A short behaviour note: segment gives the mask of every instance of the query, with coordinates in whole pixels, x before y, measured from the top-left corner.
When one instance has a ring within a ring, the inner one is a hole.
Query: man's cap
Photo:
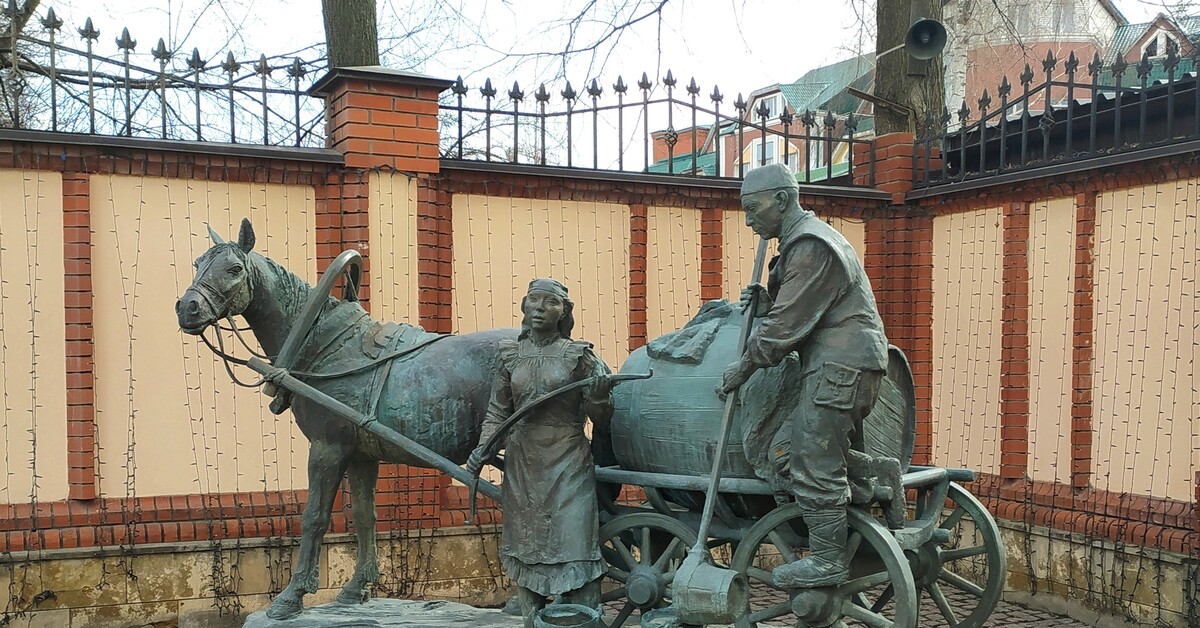
[[[742,183],[740,194],[744,196],[764,191],[790,188],[798,190],[798,184],[793,174],[783,164],[771,164],[754,169],[747,172]]]

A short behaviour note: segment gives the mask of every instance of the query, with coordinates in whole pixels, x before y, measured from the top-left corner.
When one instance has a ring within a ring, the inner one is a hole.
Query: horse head
[[[179,326],[183,332],[195,335],[201,334],[206,328],[225,318],[242,314],[250,304],[253,295],[254,281],[253,268],[249,257],[255,243],[255,236],[250,221],[242,219],[237,242],[226,242],[209,227],[208,231],[214,245],[194,261],[195,275],[192,283],[178,300],[175,307]]]

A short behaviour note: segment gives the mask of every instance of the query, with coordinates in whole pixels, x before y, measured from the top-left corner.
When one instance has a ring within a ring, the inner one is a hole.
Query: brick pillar
[[[647,343],[647,282],[648,210],[646,206],[641,204],[630,205],[630,213],[629,306],[629,351],[631,352]]]
[[[1072,400],[1071,462],[1072,486],[1080,489],[1089,486],[1093,470],[1092,457],[1093,435],[1093,346],[1095,319],[1094,304],[1094,271],[1093,260],[1096,229],[1096,193],[1088,192],[1076,196],[1076,226],[1073,319]]]
[[[63,198],[65,289],[65,339],[67,363],[67,430],[68,496],[74,500],[91,500],[97,497],[95,400],[94,393],[94,342],[90,220],[90,177],[87,173],[69,172],[62,176]]]
[[[932,255],[933,215],[908,208],[897,208],[869,218],[865,223],[865,267],[871,282],[889,342],[904,351],[913,374],[916,402],[916,431],[913,462],[919,464],[931,464],[933,451],[932,388],[933,353],[932,348],[932,284],[933,266]]]
[[[327,144],[345,154],[347,168],[365,169],[389,166],[403,172],[422,173],[439,172],[438,95],[453,82],[418,74],[394,71],[376,67],[334,68],[312,86],[310,94],[324,96],[326,101]]]
[[[722,210],[718,208],[702,209],[701,220],[701,280],[700,293],[702,302],[724,298],[723,271],[723,225]]]
[[[1000,411],[1000,476],[1005,479],[1018,479],[1026,477],[1029,457],[1030,381],[1030,345],[1029,330],[1030,308],[1029,235],[1030,208],[1028,202],[1013,202],[1005,206],[1003,218],[1002,324]]]
[[[365,301],[369,296],[370,178],[382,169],[412,173],[418,177],[417,211],[419,320],[428,331],[451,332],[452,325],[450,194],[437,191],[435,174],[439,172],[438,96],[452,81],[374,67],[335,68],[314,84],[309,93],[325,97],[328,146],[344,154],[345,169],[330,175],[325,186],[317,190],[317,243],[320,269],[345,248],[357,248],[364,256],[363,289],[359,292]],[[435,527],[440,520],[444,492],[450,481],[434,471],[399,465],[382,465],[377,489],[379,504],[384,507],[378,516],[380,529]]]

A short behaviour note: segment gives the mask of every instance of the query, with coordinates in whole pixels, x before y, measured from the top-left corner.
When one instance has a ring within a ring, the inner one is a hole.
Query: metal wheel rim
[[[918,615],[917,592],[907,560],[891,533],[873,517],[855,508],[849,508],[848,513],[849,534],[848,545],[854,544],[856,537],[877,553],[886,567],[885,571],[866,576],[856,576],[838,589],[844,592],[843,616],[855,619],[869,626],[878,626],[882,628],[916,628]],[[751,583],[764,583],[778,591],[770,582],[770,573],[751,566],[759,547],[776,528],[788,521],[802,518],[799,504],[792,503],[777,508],[758,521],[749,531],[734,556],[732,568],[744,574]],[[889,619],[861,603],[865,596],[853,593],[854,589],[873,581],[890,582],[887,601],[892,601],[895,616]],[[736,628],[757,628],[759,622],[792,614],[789,600],[785,611],[782,604],[755,612],[752,607],[750,614],[736,622]],[[766,616],[771,612],[779,612],[775,615]]]
[[[968,491],[956,483],[950,483],[948,498],[955,506],[950,512],[939,517],[939,527],[951,530],[953,540],[953,533],[967,516],[973,521],[983,544],[967,548],[935,547],[940,563],[938,577],[931,582],[920,587],[919,595],[923,597],[927,595],[933,600],[941,615],[950,626],[957,628],[981,628],[994,610],[1001,598],[1006,570],[1006,558],[998,527],[994,519],[983,505]],[[982,588],[947,570],[944,565],[967,559],[980,555],[986,560],[987,580]],[[949,586],[972,595],[978,599],[978,605],[968,614],[960,618],[945,595],[944,586]]]
[[[632,558],[638,564],[643,564],[642,559],[645,554],[640,548],[637,556],[632,555],[632,547],[625,547],[626,554],[621,554],[615,543],[622,543],[618,537],[622,532],[635,531],[635,541],[642,542],[649,538],[649,532],[655,530],[669,534],[673,537],[663,554],[651,566],[663,580],[666,591],[664,597],[670,597],[670,587],[679,563],[695,543],[695,533],[683,523],[666,515],[650,512],[640,512],[620,515],[600,528],[599,535],[599,544],[608,566],[604,577],[623,585],[603,595],[604,600],[624,599],[625,603],[612,621],[603,623],[609,628],[618,628],[624,625],[638,607],[628,597],[624,586],[630,574],[612,563],[613,554],[619,554],[626,563]],[[651,540],[650,555],[656,549]],[[677,554],[678,560],[669,557]]]

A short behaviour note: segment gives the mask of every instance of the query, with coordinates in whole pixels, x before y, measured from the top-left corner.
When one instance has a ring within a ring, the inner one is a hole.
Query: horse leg
[[[370,596],[369,585],[377,580],[379,576],[377,559],[375,493],[379,462],[375,460],[358,460],[351,463],[348,469],[348,478],[350,485],[352,511],[356,537],[356,563],[354,573],[336,598],[338,602],[348,604],[357,604],[366,602]]]
[[[270,618],[278,620],[294,617],[303,610],[303,595],[316,592],[319,586],[319,556],[323,537],[330,524],[332,507],[340,479],[346,471],[349,449],[319,441],[311,441],[308,464],[309,493],[302,521],[299,555],[292,577],[287,587],[276,597],[267,613]]]

